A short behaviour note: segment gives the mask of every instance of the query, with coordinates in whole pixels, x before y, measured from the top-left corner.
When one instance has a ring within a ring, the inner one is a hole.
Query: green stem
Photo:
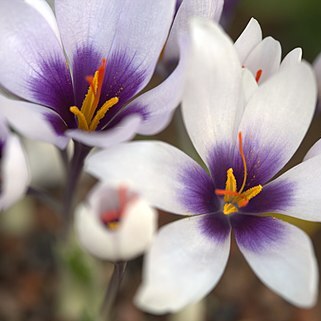
[[[118,292],[123,278],[125,273],[127,262],[116,262],[114,265],[114,269],[110,280],[107,288],[102,306],[101,310],[102,320],[107,321],[111,321],[111,315],[110,315]]]
[[[68,165],[68,173],[66,186],[64,194],[63,210],[63,214],[65,218],[66,225],[65,227],[67,232],[69,229],[69,227],[72,221],[72,215],[74,208],[74,201],[76,193],[77,187],[81,174],[86,156],[87,156],[91,149],[91,147],[82,144],[75,141],[73,156],[71,162],[69,167]]]

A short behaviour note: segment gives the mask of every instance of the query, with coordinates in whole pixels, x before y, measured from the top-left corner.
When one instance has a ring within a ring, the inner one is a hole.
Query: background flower
[[[123,185],[116,186],[102,185],[98,185],[92,191],[87,200],[87,203],[79,207],[76,213],[76,228],[81,245],[93,255],[101,259],[117,262],[118,261],[126,261],[135,257],[143,253],[149,246],[155,233],[157,222],[157,218],[156,211],[151,208],[142,198]]]

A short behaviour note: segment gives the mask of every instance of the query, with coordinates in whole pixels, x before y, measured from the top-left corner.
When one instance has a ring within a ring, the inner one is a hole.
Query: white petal
[[[57,134],[52,127],[48,118],[56,119],[58,122],[62,122],[61,118],[55,112],[48,108],[38,105],[30,103],[8,99],[0,95],[0,99],[1,113],[5,116],[12,127],[23,135],[31,139],[51,143],[62,149],[66,147],[69,139],[67,137]]]
[[[246,27],[242,33],[236,41],[234,45],[240,59],[241,63],[243,63],[249,54],[262,40],[262,31],[260,26],[257,20],[253,18],[251,18],[251,19]]]
[[[227,231],[225,239],[217,240],[201,233],[199,224],[203,217],[198,216],[177,221],[162,228],[152,244],[151,248],[145,257],[143,277],[143,282],[135,298],[136,304],[141,308],[147,311],[157,314],[176,311],[191,303],[198,301],[213,289],[221,277],[226,265],[229,254],[230,246],[230,233]]]
[[[244,92],[245,106],[258,88],[258,85],[253,75],[248,69],[244,68],[242,71],[242,76],[243,90]]]
[[[315,60],[313,64],[317,81],[318,90],[319,98],[319,106],[321,106],[321,73],[321,52]]]
[[[66,66],[66,62],[62,48],[56,35],[48,22],[48,13],[50,9],[40,0],[37,5],[35,0],[32,0],[33,5],[30,5],[23,1],[13,0],[8,1],[0,1],[0,8],[1,15],[0,24],[0,43],[5,43],[6,45],[0,47],[0,83],[7,89],[17,95],[34,102],[42,103],[36,91],[40,88],[35,88],[39,82],[48,82],[48,84],[57,86],[57,80],[50,74],[58,71],[53,69],[59,66]],[[60,78],[64,81],[64,75]],[[49,20],[54,21],[53,17]],[[64,72],[68,73],[67,68]]]
[[[282,61],[280,68],[280,69],[289,67],[293,64],[299,63],[302,59],[302,49],[300,48],[295,48],[286,55]]]
[[[167,125],[171,115],[172,115],[173,111],[179,104],[182,98],[185,79],[186,69],[188,67],[186,63],[186,46],[182,39],[181,44],[181,56],[178,65],[168,78],[164,80],[161,84],[149,91],[143,94],[136,99],[125,109],[130,110],[131,107],[139,107],[146,115],[146,119],[144,119],[140,125],[138,133],[145,135],[154,135],[163,129]]]
[[[27,189],[28,185],[30,181],[30,176],[26,158],[25,154],[22,149],[21,145],[18,139],[15,135],[9,135],[4,147],[2,159],[1,164],[1,188],[0,205],[0,209],[6,209],[22,197],[25,193]]]
[[[187,32],[190,18],[195,17],[193,16],[208,18],[214,20],[218,22],[220,18],[222,12],[223,6],[224,1],[220,0],[184,0],[180,6],[173,23],[171,30],[165,49],[164,55],[164,59],[167,60],[177,59],[179,55],[178,38],[179,34]]]
[[[172,112],[164,113],[160,115],[155,115],[151,117],[145,122],[144,121],[144,125],[141,125],[138,131],[139,134],[144,135],[153,135],[158,133],[165,129],[169,124],[171,121],[173,117],[174,111]]]
[[[296,227],[284,222],[279,221],[280,228],[282,229],[282,237],[273,243],[259,250],[254,250],[246,246],[238,236],[237,241],[241,251],[250,265],[261,281],[274,291],[293,304],[305,308],[313,306],[316,302],[318,285],[318,269],[316,259],[310,239],[305,233]],[[271,240],[266,241],[271,243]]]
[[[305,157],[304,156],[304,161],[314,157],[316,156],[320,156],[321,154],[321,139],[317,141],[310,149],[307,153]]]
[[[124,218],[119,227],[119,248],[119,260],[126,260],[131,259],[143,253],[151,243],[156,231],[157,223],[157,212],[149,206],[144,200],[140,199],[134,201],[129,205],[124,214]]]
[[[244,141],[249,140],[256,150],[261,153],[266,152],[267,156],[275,157],[276,152],[277,154],[278,168],[274,167],[276,171],[281,169],[293,155],[300,144],[309,126],[314,112],[316,96],[316,91],[314,78],[310,67],[304,61],[281,71],[261,85],[257,89],[246,107],[240,126],[239,131],[243,133]],[[260,162],[266,161],[261,156]],[[275,174],[271,172],[270,178]]]
[[[137,196],[125,208],[118,226],[115,230],[110,230],[100,222],[99,214],[102,209],[106,210],[115,208],[115,197],[117,198],[117,193],[116,189],[105,185],[98,185],[93,191],[90,197],[89,204],[84,206],[80,206],[76,212],[75,223],[76,221],[76,228],[81,245],[89,252],[93,255],[99,258],[112,261],[127,260],[131,259],[143,253],[150,244],[156,229],[157,221],[157,216],[155,211],[143,200]],[[113,195],[114,199],[111,204],[108,198]],[[120,204],[116,204],[116,209],[119,205]]]
[[[141,195],[152,205],[170,212],[181,214],[188,214],[187,208],[182,202],[178,195],[183,194],[186,188],[191,188],[185,185],[184,178],[184,169],[188,168],[196,172],[206,173],[198,164],[181,151],[165,143],[148,141],[142,142],[134,142],[118,145],[105,151],[98,152],[88,156],[85,162],[85,170],[103,181],[121,183],[125,183],[131,187]]]
[[[140,70],[146,71],[149,79],[151,75],[163,46],[166,40],[173,17],[175,1],[173,0],[154,1],[146,0],[127,0],[123,1],[113,0],[108,1],[102,0],[89,0],[85,1],[73,0],[56,0],[56,13],[61,36],[68,56],[72,63],[78,50],[84,48],[94,49],[99,55],[110,57],[113,52],[119,52],[126,53],[131,61],[131,64],[137,67],[137,71]]]
[[[243,65],[248,69],[255,75],[260,70],[262,70],[262,75],[260,78],[259,83],[263,82],[277,72],[279,68],[281,60],[281,47],[279,42],[275,40],[271,37],[267,37],[254,48],[243,62]]]
[[[46,20],[54,32],[58,40],[61,42],[60,37],[60,35],[55,16],[50,6],[47,1],[43,0],[25,0],[26,4],[27,3],[39,12]]]
[[[242,74],[241,66],[232,42],[218,25],[206,20],[194,19],[192,22],[192,35],[190,53],[190,58],[188,61],[188,71],[186,85],[183,98],[182,107],[185,124],[190,137],[195,147],[206,163],[210,151],[217,145],[227,141],[234,141],[237,134],[236,131],[242,111],[243,102],[241,74]]]
[[[270,183],[266,185],[266,187],[276,185],[282,186],[287,186],[291,191],[289,199],[281,204],[279,209],[275,212],[284,214],[304,220],[315,221],[321,222],[321,167],[320,165],[321,159],[320,155],[306,160],[302,163],[291,169]]]
[[[136,115],[131,115],[122,120],[122,121],[113,128],[102,131],[98,131],[88,132],[81,130],[68,130],[66,133],[67,136],[75,140],[83,143],[89,146],[94,146],[103,148],[107,148],[125,141],[127,141],[133,138],[137,132],[141,120],[140,116]]]

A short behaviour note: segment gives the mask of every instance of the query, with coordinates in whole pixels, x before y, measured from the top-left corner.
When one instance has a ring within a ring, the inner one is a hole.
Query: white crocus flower
[[[149,206],[142,198],[130,190],[123,186],[115,187],[108,185],[97,185],[89,195],[87,203],[80,206],[76,212],[76,228],[81,245],[91,254],[101,259],[112,261],[125,261],[133,258],[143,253],[150,244],[157,227],[157,216],[156,211]]]
[[[190,138],[207,167],[207,171],[185,154],[170,145],[159,142],[133,142],[91,155],[86,164],[87,170],[101,180],[130,181],[133,187],[154,206],[173,213],[189,216],[162,227],[146,257],[142,285],[136,298],[137,304],[145,310],[156,313],[174,312],[193,302],[197,302],[212,290],[220,279],[228,260],[232,230],[239,248],[257,276],[271,289],[288,301],[300,307],[311,307],[316,301],[318,285],[318,269],[311,241],[305,233],[293,225],[272,217],[266,213],[279,213],[311,221],[321,221],[321,157],[316,146],[305,161],[281,175],[275,177],[291,158],[304,138],[313,117],[316,99],[316,85],[311,67],[305,62],[298,62],[279,69],[258,85],[251,74],[243,68],[236,48],[219,26],[209,21],[197,19],[192,24],[186,87],[182,105],[184,120]]]

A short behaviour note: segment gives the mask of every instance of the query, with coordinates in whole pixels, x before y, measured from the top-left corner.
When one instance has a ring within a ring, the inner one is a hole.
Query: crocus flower
[[[281,68],[283,68],[290,64],[301,61],[302,53],[302,48],[296,48],[289,52],[281,62],[281,57],[282,51],[280,43],[272,37],[268,37],[262,38],[262,31],[257,19],[252,18],[235,43],[235,47],[242,65],[245,68],[251,71],[256,80],[259,84],[263,82],[278,71]]]
[[[157,218],[156,211],[149,206],[144,200],[131,190],[123,186],[98,185],[93,190],[88,197],[88,201],[79,207],[75,215],[76,224],[76,228],[81,245],[93,255],[101,259],[113,261],[125,261],[133,258],[143,253],[150,244],[157,226]]]
[[[132,182],[132,186],[154,206],[170,212],[189,216],[161,228],[146,257],[142,284],[136,299],[137,304],[144,309],[156,313],[172,312],[199,300],[212,290],[219,280],[225,268],[229,254],[232,228],[238,246],[255,273],[266,285],[291,303],[301,307],[309,307],[315,303],[318,284],[318,270],[311,242],[305,233],[293,225],[272,217],[267,213],[278,213],[313,221],[321,221],[321,156],[315,156],[273,179],[293,155],[303,139],[313,116],[316,98],[316,86],[311,68],[306,62],[298,62],[281,69],[259,86],[249,72],[243,68],[234,45],[218,26],[208,21],[195,20],[192,24],[188,63],[189,69],[183,101],[183,114],[186,127],[193,144],[208,168],[208,172],[184,153],[165,143],[148,141],[122,144],[108,151],[102,151],[92,155],[86,162],[87,171],[102,180],[127,180]]]
[[[317,81],[318,89],[318,103],[319,111],[321,108],[321,53],[320,53],[315,60],[313,66],[314,64],[314,68]]]
[[[167,125],[173,111],[180,101],[182,84],[182,64],[178,65],[174,72],[162,83],[153,89],[135,98],[150,80],[159,56],[167,38],[174,15],[175,0],[154,1],[144,0],[133,1],[129,0],[55,0],[55,16],[45,0],[3,0],[0,4],[0,40],[4,45],[0,50],[0,83],[5,89],[23,100],[11,99],[1,95],[0,100],[1,109],[13,127],[29,138],[43,140],[64,148],[70,137],[88,146],[106,147],[131,138],[137,133],[146,134],[156,133]]]
[[[0,200],[0,210],[5,210],[21,198],[26,192],[30,180],[29,169],[28,169],[26,157],[19,140],[17,136],[9,132],[9,131],[2,116],[0,119],[0,177],[1,181]]]

